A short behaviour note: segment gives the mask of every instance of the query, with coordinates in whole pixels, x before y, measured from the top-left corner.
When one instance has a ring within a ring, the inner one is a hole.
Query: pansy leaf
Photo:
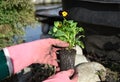
[[[59,30],[58,30],[55,35],[55,37],[65,36],[65,33]]]
[[[81,41],[76,41],[76,42],[80,47],[84,49],[84,43]]]
[[[82,27],[78,27],[80,32],[84,32],[84,29]]]
[[[53,29],[53,32],[56,32],[57,30],[57,28],[55,26]]]
[[[59,25],[59,21],[55,21],[54,24],[55,27],[58,27]]]

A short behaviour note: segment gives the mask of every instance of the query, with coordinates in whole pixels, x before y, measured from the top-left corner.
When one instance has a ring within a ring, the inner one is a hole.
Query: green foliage
[[[80,38],[85,36],[83,35],[84,29],[81,27],[77,27],[77,22],[75,22],[72,20],[68,20],[64,19],[63,22],[59,21],[55,21],[54,23],[54,27],[49,31],[49,35],[50,33],[53,37],[61,40],[69,43],[69,48],[73,48],[75,45],[79,45],[80,47],[84,48],[84,44],[83,43],[80,39],[82,39]],[[79,33],[80,33],[82,34],[77,37],[75,36]]]
[[[14,44],[13,37],[20,37],[24,34],[24,30],[23,30],[27,25],[31,25],[31,24],[35,23],[34,10],[35,12],[34,5],[31,1],[32,0],[0,0],[0,48]],[[20,42],[20,40],[17,41]]]

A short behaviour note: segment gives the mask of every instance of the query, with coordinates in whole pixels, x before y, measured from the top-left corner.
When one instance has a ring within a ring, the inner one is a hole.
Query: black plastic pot
[[[74,19],[74,20],[83,22],[92,24],[103,25],[107,26],[118,27],[120,28],[120,0],[68,0],[70,1],[66,0],[62,0],[63,8],[63,9],[68,11],[69,13],[69,17],[70,19]]]
[[[74,67],[75,62],[76,50],[74,49],[66,50],[68,49],[62,49],[61,51],[60,49],[58,56],[57,54],[57,58],[60,60],[59,64],[61,72],[62,71],[70,69],[73,69]]]

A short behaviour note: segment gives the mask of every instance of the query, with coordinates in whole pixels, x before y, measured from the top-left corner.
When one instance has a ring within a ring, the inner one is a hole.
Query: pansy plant
[[[84,48],[84,45],[82,41],[81,40],[82,37],[84,37],[83,32],[84,34],[84,29],[82,27],[78,27],[77,24],[77,22],[75,22],[72,20],[67,20],[65,17],[69,14],[65,11],[60,11],[60,15],[65,19],[62,21],[55,21],[54,24],[53,28],[49,31],[49,34],[52,35],[53,38],[60,39],[61,40],[69,43],[69,47],[70,49],[74,47],[76,45],[78,45],[82,48]],[[79,37],[78,35],[79,32]]]

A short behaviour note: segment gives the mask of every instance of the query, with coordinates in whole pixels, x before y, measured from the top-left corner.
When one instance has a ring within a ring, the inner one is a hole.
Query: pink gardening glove
[[[48,80],[42,81],[45,82],[77,82],[78,80],[78,75],[77,74],[72,77],[74,78],[70,79],[70,78],[73,74],[74,72],[75,71],[71,69],[69,70],[60,72],[55,75],[52,76],[47,79]]]
[[[48,38],[49,39],[45,39],[37,40],[32,42],[26,43],[21,44],[9,47],[7,47],[7,49],[8,51],[13,64],[14,73],[20,72],[19,71],[33,63],[49,64],[53,65],[58,66],[58,64],[56,60],[57,59],[56,56],[56,50],[58,50],[58,49],[53,47],[53,45],[55,46],[64,47],[68,47],[69,45],[69,44],[62,41],[56,39],[52,39]]]

